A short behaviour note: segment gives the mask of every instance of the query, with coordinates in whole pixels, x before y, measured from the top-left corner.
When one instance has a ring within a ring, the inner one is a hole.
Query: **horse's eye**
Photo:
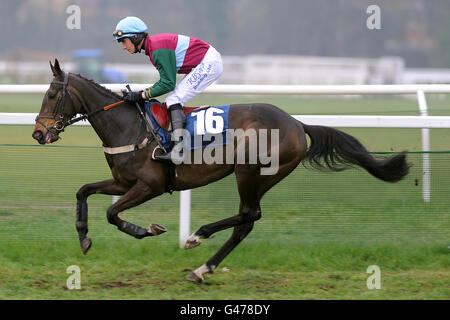
[[[49,98],[51,99],[55,97],[57,92],[56,90],[50,90],[52,91],[48,91],[48,93],[47,93]]]

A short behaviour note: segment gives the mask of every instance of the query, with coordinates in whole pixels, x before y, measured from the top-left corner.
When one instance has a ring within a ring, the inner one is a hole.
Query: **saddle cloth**
[[[226,131],[228,127],[229,104],[222,106],[210,106],[182,107],[186,117],[186,123],[185,128],[190,136],[191,140],[184,140],[184,144],[185,148],[192,150],[209,146],[218,146],[227,144],[227,138]],[[166,105],[167,104],[154,101],[145,102],[145,111],[153,125],[156,129],[157,133],[161,138],[161,142],[165,149],[170,149],[171,144],[170,123]]]

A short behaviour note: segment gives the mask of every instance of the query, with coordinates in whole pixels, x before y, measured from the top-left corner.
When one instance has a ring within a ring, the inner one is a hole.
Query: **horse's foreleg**
[[[163,190],[153,190],[150,186],[139,180],[138,180],[135,185],[114,204],[109,207],[107,211],[107,218],[110,223],[117,226],[119,230],[136,238],[141,239],[148,236],[153,236],[161,234],[167,231],[165,227],[158,224],[152,224],[146,229],[129,222],[123,220],[118,217],[118,214],[123,211],[141,204],[163,193]]]
[[[79,237],[80,245],[83,253],[86,254],[89,250],[92,243],[91,239],[87,237],[88,229],[88,210],[87,199],[90,195],[95,194],[101,194],[120,195],[124,194],[127,190],[127,188],[119,184],[113,179],[103,181],[89,184],[87,184],[80,188],[76,195],[77,199],[76,214],[76,227]]]

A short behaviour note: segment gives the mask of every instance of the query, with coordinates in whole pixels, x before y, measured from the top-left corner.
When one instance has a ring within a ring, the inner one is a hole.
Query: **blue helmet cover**
[[[114,36],[115,40],[118,40],[122,38],[129,37],[139,33],[143,33],[148,32],[148,29],[145,23],[140,19],[136,17],[132,16],[129,16],[119,21],[116,27],[116,31],[114,32]],[[119,32],[117,31],[121,31],[121,33]]]

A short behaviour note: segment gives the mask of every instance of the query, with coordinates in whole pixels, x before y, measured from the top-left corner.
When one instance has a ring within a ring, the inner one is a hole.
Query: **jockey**
[[[203,91],[211,84],[219,78],[223,70],[222,60],[219,52],[206,42],[192,37],[176,34],[158,34],[149,36],[146,24],[139,18],[129,16],[119,21],[113,34],[115,40],[122,43],[123,50],[126,50],[132,54],[143,51],[149,57],[151,62],[158,70],[160,78],[153,86],[137,92],[128,92],[123,99],[130,102],[139,102],[169,93],[165,100],[171,119],[172,131],[183,128],[186,120],[182,107],[186,102]],[[155,157],[156,159],[171,161],[172,157],[170,150],[164,154]],[[186,75],[176,84],[176,73]]]

